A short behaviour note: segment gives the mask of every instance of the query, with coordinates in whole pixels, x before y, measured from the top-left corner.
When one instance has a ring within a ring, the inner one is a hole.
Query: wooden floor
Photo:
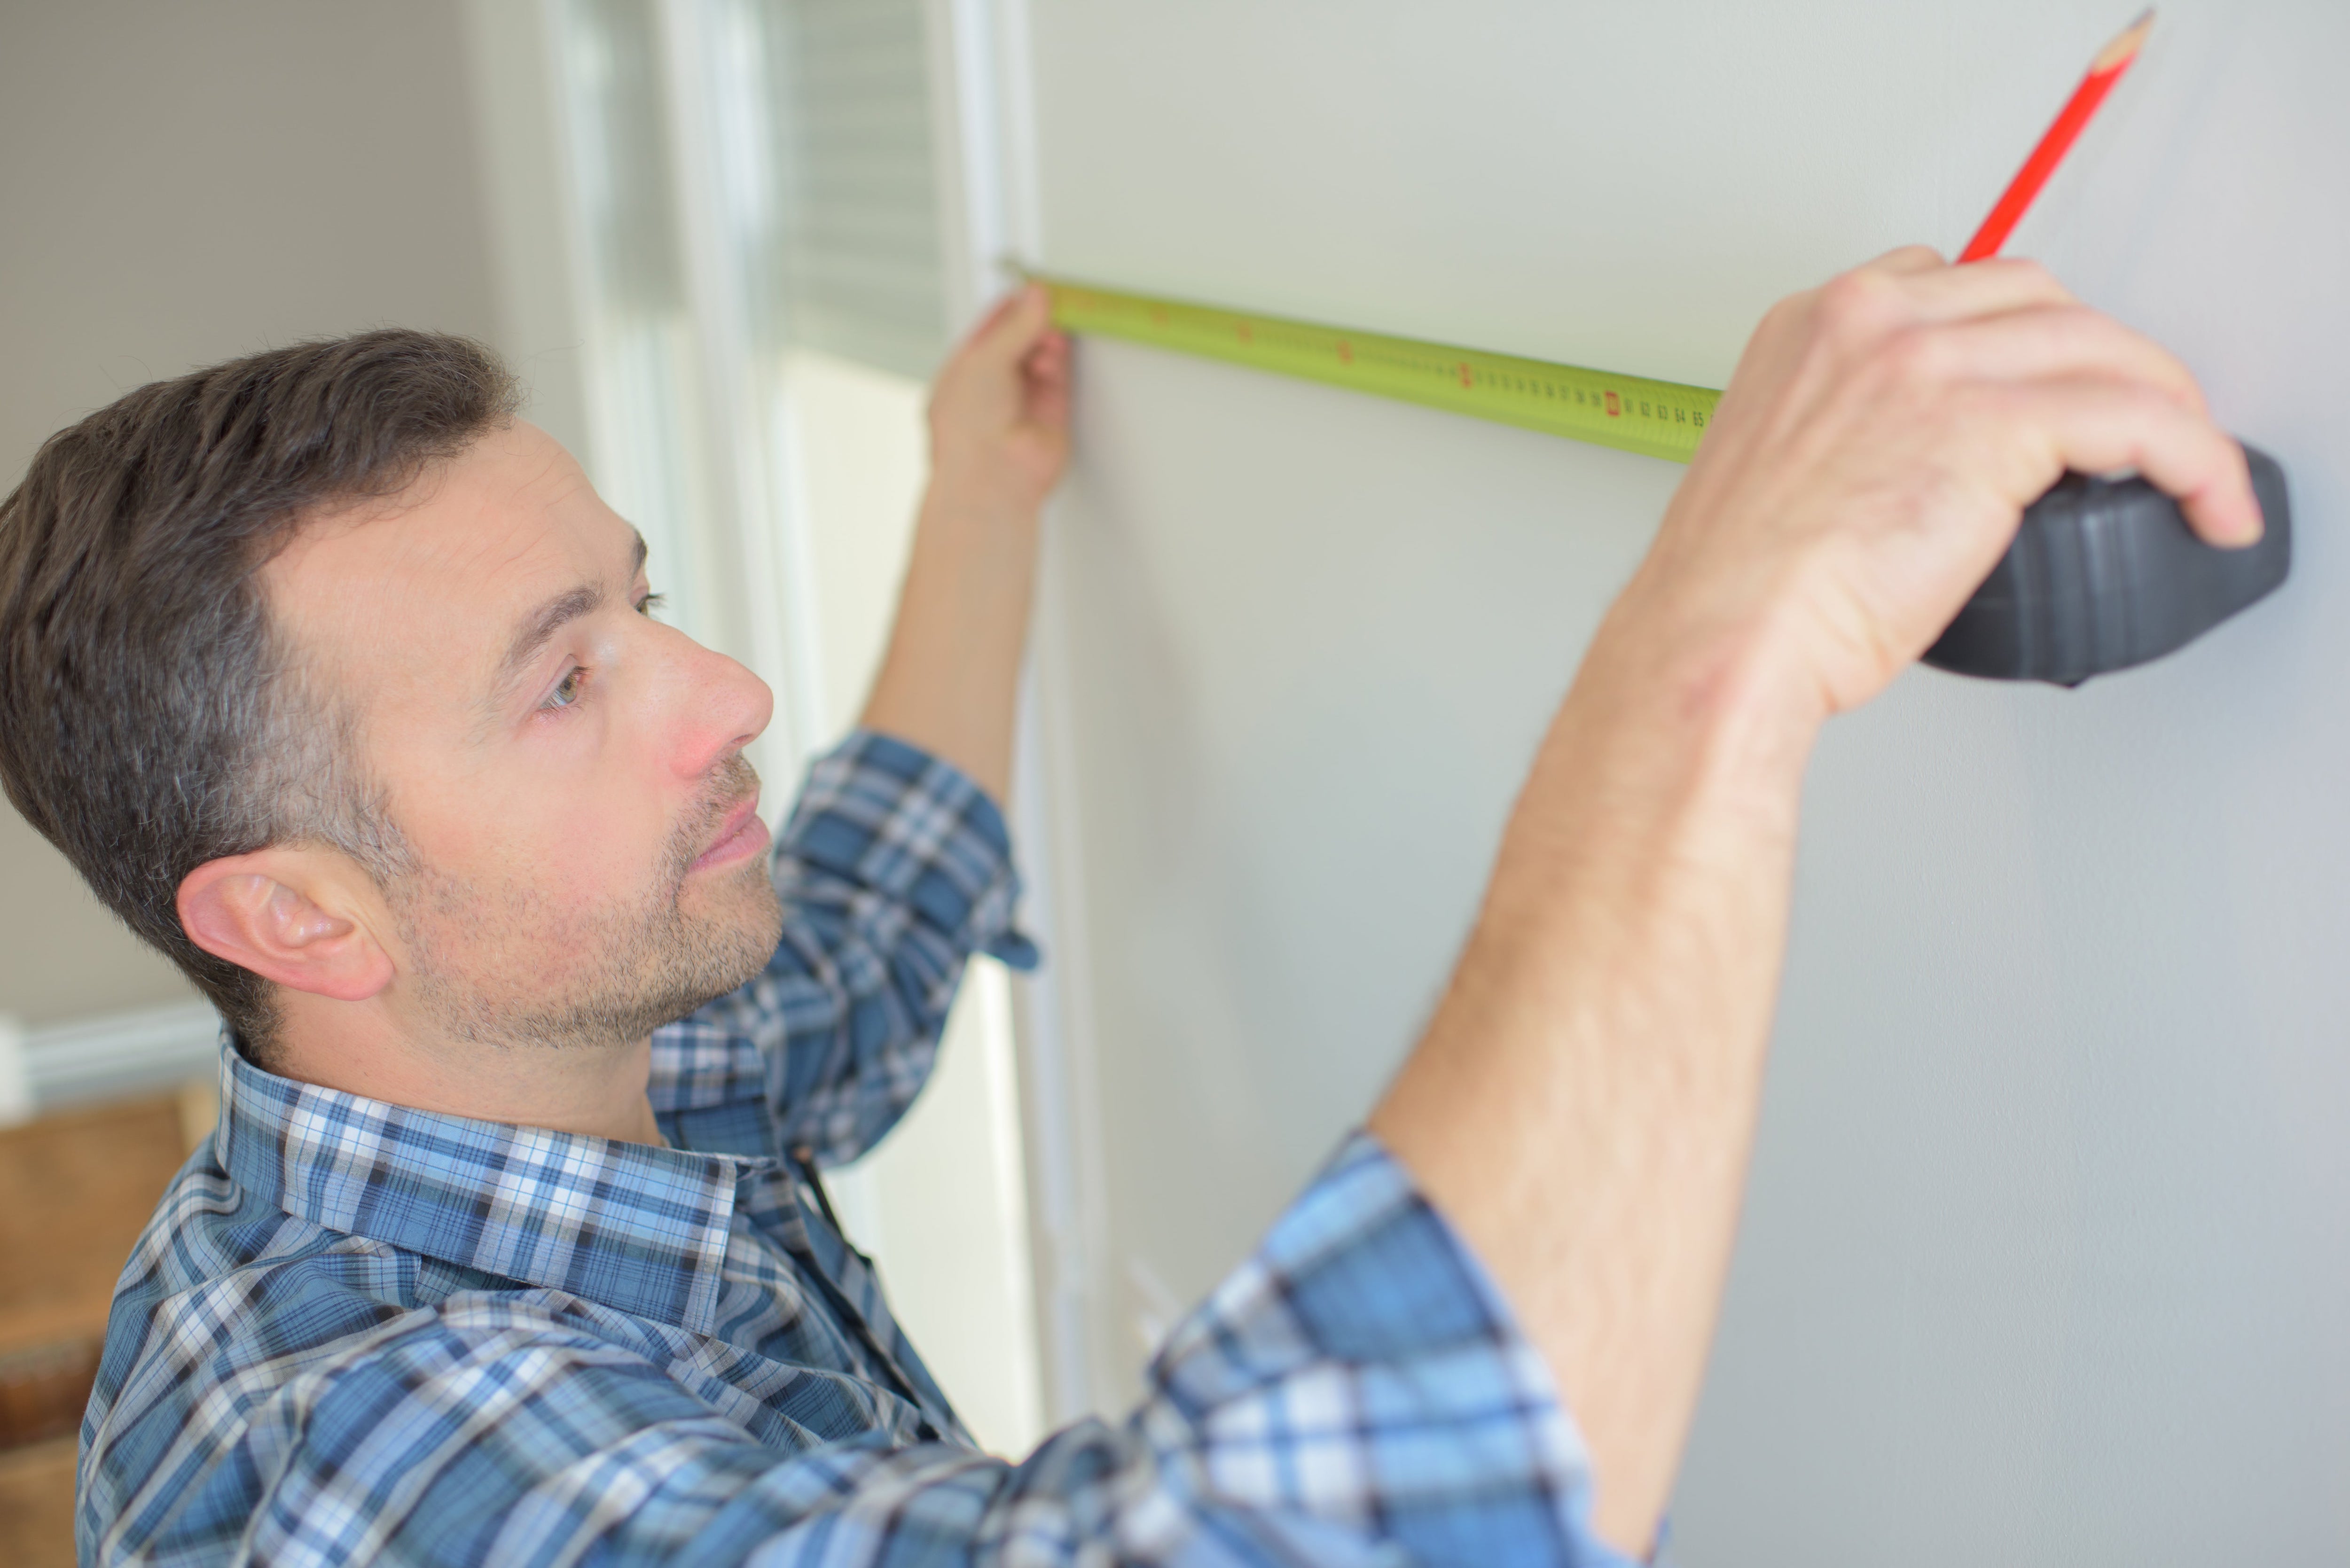
[[[72,1568],[76,1562],[74,1533],[75,1484],[78,1438],[66,1437],[0,1451],[0,1561],[12,1568]]]
[[[9,1568],[46,1568],[75,1563],[73,1529],[78,1432],[98,1364],[113,1287],[139,1235],[203,1125],[202,1110],[186,1096],[166,1095],[54,1114],[0,1132],[0,1563]]]

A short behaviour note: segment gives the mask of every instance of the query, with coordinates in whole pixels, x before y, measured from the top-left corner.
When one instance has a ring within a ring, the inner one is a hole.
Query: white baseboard
[[[146,1089],[161,1088],[216,1075],[222,1020],[208,1003],[192,1002],[103,1015],[17,1032],[15,1054],[17,1097],[32,1114]],[[0,1076],[9,1064],[0,1061]]]

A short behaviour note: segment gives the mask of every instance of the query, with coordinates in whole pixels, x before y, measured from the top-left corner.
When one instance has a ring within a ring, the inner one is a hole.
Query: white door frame
[[[1089,1414],[1112,1414],[1107,1403],[1128,1380],[1114,1361],[1121,1340],[1107,1332],[1107,1210],[1078,856],[1074,760],[1066,716],[1072,711],[1055,679],[1064,641],[1049,541],[1059,520],[1048,506],[1046,560],[1024,680],[1010,815],[1027,883],[1023,921],[1047,950],[1046,967],[1014,985],[1014,1031],[1019,1057],[1031,1260],[1047,1419],[1055,1426]],[[951,322],[960,331],[1014,280],[1013,268],[1041,254],[1043,238],[1035,190],[1035,139],[1026,0],[927,0]]]

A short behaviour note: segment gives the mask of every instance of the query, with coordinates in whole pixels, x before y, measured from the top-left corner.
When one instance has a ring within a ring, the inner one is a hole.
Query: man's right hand
[[[2132,468],[2182,501],[2190,522],[2212,544],[2251,544],[2262,525],[2241,450],[2210,419],[2189,372],[2163,348],[2080,304],[2036,263],[2007,259],[1951,266],[1923,246],[1896,251],[1773,308],[1753,336],[1622,611],[1688,625],[1694,617],[1801,685],[1824,716],[1864,702],[1928,648],[2009,545],[2020,513],[2069,469],[2092,473]]]

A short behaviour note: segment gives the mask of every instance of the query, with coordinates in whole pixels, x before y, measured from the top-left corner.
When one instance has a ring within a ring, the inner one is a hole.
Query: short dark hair
[[[312,517],[400,492],[515,413],[517,385],[493,351],[463,337],[390,328],[276,349],[142,387],[48,439],[0,510],[0,783],[17,809],[65,854],[105,904],[191,977],[256,1054],[273,1045],[276,1021],[267,981],[195,946],[177,919],[177,887],[207,861],[280,844],[324,844],[351,854],[380,879],[401,868],[405,846],[354,753],[354,716],[307,680],[269,613],[260,573]]]

